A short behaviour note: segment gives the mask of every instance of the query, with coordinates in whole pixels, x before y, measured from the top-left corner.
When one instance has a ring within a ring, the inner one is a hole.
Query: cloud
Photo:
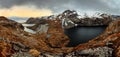
[[[35,17],[48,16],[53,14],[51,10],[49,9],[38,9],[34,7],[20,6],[19,7],[15,6],[14,7],[7,9],[0,9],[0,15],[10,17],[11,16],[24,17]]]
[[[79,1],[75,1],[74,4],[76,6],[79,6],[79,10],[80,9],[83,11],[97,11],[105,13],[114,14],[119,14],[120,13],[119,9],[120,11],[120,7],[117,6],[120,5],[120,1],[116,0],[77,0]],[[77,8],[78,7],[76,7],[76,8]]]
[[[93,11],[91,12],[95,11],[96,13],[96,11],[108,13],[115,14],[119,14],[120,10],[120,8],[118,6],[120,5],[120,1],[116,0],[112,1],[114,0],[0,0],[0,4],[1,6],[0,7],[3,8],[10,8],[15,6],[19,6],[17,7],[22,6],[34,6],[38,8],[36,9],[42,9],[40,8],[45,9],[47,9],[45,8],[52,10],[54,14],[55,13],[57,12],[58,13],[63,11],[67,9],[72,9],[80,11]]]
[[[9,8],[15,5],[15,6],[18,5],[18,6],[21,5],[28,5],[28,4],[37,6],[38,7],[49,7],[49,8],[53,6],[59,6],[60,4],[67,3],[67,0],[0,0],[0,2],[1,6],[5,8]],[[68,1],[69,1],[70,0],[68,0]]]

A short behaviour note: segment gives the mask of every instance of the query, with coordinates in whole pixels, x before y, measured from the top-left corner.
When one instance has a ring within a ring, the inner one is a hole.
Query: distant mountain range
[[[27,17],[8,17],[8,18],[17,22],[22,23],[27,22],[25,21],[29,18]]]
[[[57,19],[55,18],[61,19],[65,19],[63,18],[68,17],[70,20],[70,18],[74,19],[79,18],[84,18],[86,16],[82,17],[82,16],[77,14],[77,12],[73,10],[74,11],[68,10],[65,11],[61,14],[48,16],[37,17],[33,17],[31,18],[34,19]],[[13,17],[7,17],[10,19],[20,23],[24,23],[29,19],[32,17],[23,17],[11,16]],[[111,16],[113,18],[120,18],[120,15],[113,15],[101,14],[105,16],[106,15],[107,16]],[[99,15],[98,15],[97,18],[101,16]],[[95,17],[94,15],[93,17]],[[39,21],[38,20],[38,22],[39,22]]]

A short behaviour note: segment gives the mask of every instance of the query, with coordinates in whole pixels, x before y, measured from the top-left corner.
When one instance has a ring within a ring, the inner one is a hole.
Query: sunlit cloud
[[[31,17],[31,16],[35,17],[42,16],[47,16],[53,14],[59,14],[65,10],[69,9],[71,10],[73,10],[82,11],[79,13],[83,12],[87,13],[89,11],[93,13],[100,12],[112,14],[120,14],[120,9],[119,4],[120,6],[120,1],[116,0],[0,0],[0,15],[8,16],[12,16],[25,17]]]
[[[49,9],[44,9],[46,8],[39,9],[35,7],[25,6],[15,6],[8,9],[4,9],[6,8],[3,9],[0,9],[0,15],[3,16],[9,17],[13,16],[22,17],[35,17],[48,16],[53,14],[51,10]]]

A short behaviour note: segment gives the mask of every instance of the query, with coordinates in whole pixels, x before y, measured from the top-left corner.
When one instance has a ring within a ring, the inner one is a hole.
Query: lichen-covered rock
[[[112,56],[113,52],[113,49],[108,47],[98,47],[96,48],[92,48],[83,50],[77,51],[70,53],[67,55],[65,56],[68,57],[76,57],[74,56],[79,57],[112,57],[113,55]]]
[[[28,53],[22,52],[17,52],[19,53],[15,53],[10,57],[36,57]]]

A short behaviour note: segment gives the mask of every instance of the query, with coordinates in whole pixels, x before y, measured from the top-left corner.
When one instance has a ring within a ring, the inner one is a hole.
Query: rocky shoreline
[[[32,23],[37,24],[31,27],[27,27],[34,30],[38,33],[35,34],[29,33],[25,31],[24,32],[24,28],[22,25],[22,24],[16,22],[8,19],[8,18],[1,16],[0,17],[0,53],[0,57],[36,57],[120,57],[120,23],[120,19],[113,18],[110,16],[105,16],[100,19],[99,18],[95,18],[93,21],[93,18],[83,18],[78,19],[77,16],[78,16],[76,12],[74,11],[70,11],[68,10],[64,12],[56,17],[52,20],[48,19],[42,19],[40,18],[40,22],[38,22],[39,19],[33,18],[30,21],[29,19],[30,23]],[[70,41],[68,37],[64,33],[64,29],[68,29],[73,27],[76,26],[94,26],[95,23],[95,25],[95,26],[100,25],[108,25],[108,26],[104,32],[100,35],[93,39],[85,43],[79,45],[75,47],[66,47],[66,46]],[[25,23],[29,23],[28,21]],[[97,21],[96,23],[93,22]],[[67,25],[66,23],[67,21]],[[34,20],[36,21],[33,21]]]

